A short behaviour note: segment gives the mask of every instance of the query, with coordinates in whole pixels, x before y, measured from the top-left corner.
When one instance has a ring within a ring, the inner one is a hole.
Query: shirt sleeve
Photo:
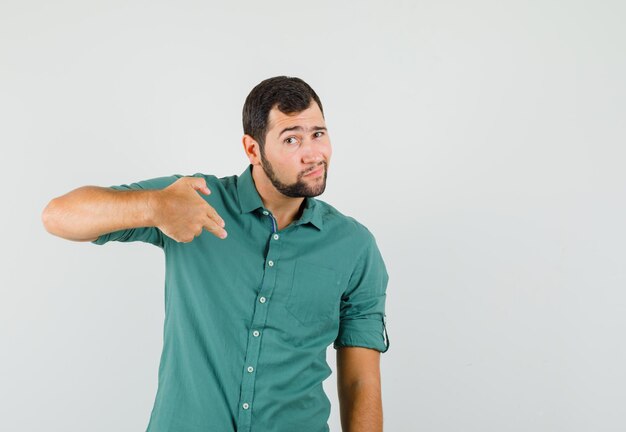
[[[340,308],[340,322],[338,335],[333,344],[334,349],[346,346],[356,346],[374,349],[384,353],[389,349],[389,340],[387,334],[385,308],[386,290],[389,277],[382,257],[372,234],[368,230],[370,240],[361,255],[350,278],[348,287],[342,296]]]
[[[102,245],[110,241],[129,242],[140,241],[153,244],[163,249],[165,236],[157,227],[139,227],[135,228],[124,229],[104,234],[90,242],[94,244]],[[134,183],[110,186],[114,190],[126,191],[131,190],[160,190],[170,185],[183,176],[176,174],[171,176],[161,177],[140,181]]]

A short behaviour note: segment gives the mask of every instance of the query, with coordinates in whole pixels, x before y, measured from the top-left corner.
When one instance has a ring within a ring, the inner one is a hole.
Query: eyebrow
[[[294,127],[289,127],[284,129],[280,132],[279,137],[283,135],[286,132],[295,130],[302,131],[305,129],[301,126],[292,126]],[[327,131],[327,128],[323,126],[314,126],[308,129],[308,131],[317,131],[322,130]]]

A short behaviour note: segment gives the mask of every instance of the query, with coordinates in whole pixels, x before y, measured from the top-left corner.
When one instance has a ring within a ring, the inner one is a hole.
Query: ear
[[[251,164],[254,165],[260,164],[261,159],[260,158],[260,147],[258,143],[251,135],[245,134],[242,139],[242,143],[247,157],[248,157]]]

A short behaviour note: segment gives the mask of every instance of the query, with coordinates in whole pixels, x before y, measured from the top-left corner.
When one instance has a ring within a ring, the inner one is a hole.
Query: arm
[[[94,186],[83,186],[64,195],[51,200],[42,212],[42,221],[46,230],[52,234],[72,241],[93,241],[103,234],[127,228],[154,226],[155,192],[151,190],[139,191],[120,191],[109,188]]]
[[[341,423],[343,432],[382,432],[383,426],[380,368],[380,352],[376,350],[362,347],[342,347],[337,350],[337,370],[338,376],[337,381]]]
[[[224,222],[214,209],[197,192],[201,192],[207,195],[211,193],[204,179],[196,177],[184,177],[176,179],[172,177],[149,180],[135,184],[140,189],[124,190],[93,186],[81,187],[51,201],[42,212],[42,221],[47,231],[62,238],[77,241],[95,241],[101,235],[122,230],[131,230],[142,227],[156,227],[164,234],[179,242],[189,242],[206,230],[221,238],[225,238]],[[166,179],[170,184],[163,188],[161,179]]]

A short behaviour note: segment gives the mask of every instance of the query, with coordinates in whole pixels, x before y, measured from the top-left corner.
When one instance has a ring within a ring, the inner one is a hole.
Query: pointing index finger
[[[209,208],[207,214],[215,223],[222,227],[226,226],[225,225],[225,221],[221,218],[217,212],[213,207],[209,205]]]

